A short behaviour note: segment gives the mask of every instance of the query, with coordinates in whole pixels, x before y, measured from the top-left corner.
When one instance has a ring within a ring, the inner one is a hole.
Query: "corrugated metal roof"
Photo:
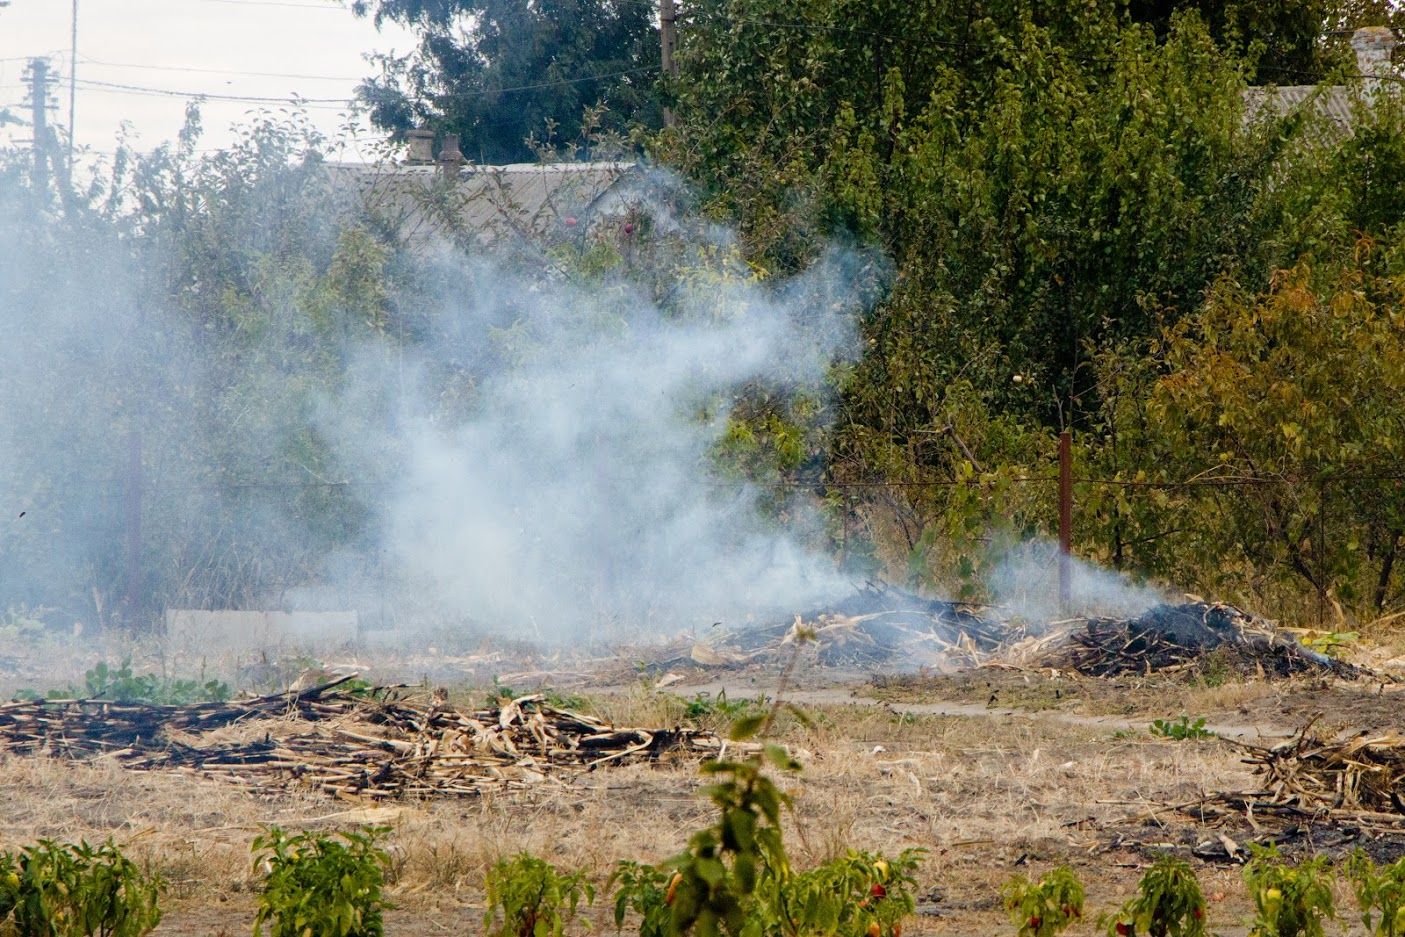
[[[1355,98],[1348,87],[1340,85],[1303,85],[1301,86],[1256,87],[1245,90],[1246,120],[1252,120],[1266,114],[1285,116],[1307,107],[1329,120],[1343,131],[1350,132],[1354,122]]]
[[[422,241],[441,236],[471,237],[483,244],[536,237],[572,217],[585,224],[605,195],[638,169],[633,162],[564,162],[560,163],[462,167],[451,181],[435,166],[388,164],[328,164],[328,170],[334,186],[356,192],[366,207],[396,224],[410,241]]]

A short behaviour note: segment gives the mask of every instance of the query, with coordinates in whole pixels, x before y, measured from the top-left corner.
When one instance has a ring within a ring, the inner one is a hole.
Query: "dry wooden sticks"
[[[106,757],[134,770],[176,770],[227,779],[259,790],[301,785],[344,797],[383,799],[410,796],[461,796],[543,783],[567,772],[660,757],[670,752],[714,755],[721,745],[714,734],[691,729],[617,728],[595,718],[550,706],[542,696],[526,696],[479,710],[463,711],[439,701],[422,704],[383,693],[365,697],[332,691],[342,680],[305,690],[232,702],[173,706],[82,700],[44,700],[0,704],[0,753],[84,759]]]

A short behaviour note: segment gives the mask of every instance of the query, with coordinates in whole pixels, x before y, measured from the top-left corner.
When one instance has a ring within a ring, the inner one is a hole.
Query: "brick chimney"
[[[1383,83],[1391,88],[1399,82],[1393,80],[1382,81],[1382,79],[1393,79],[1397,76],[1392,65],[1392,53],[1397,41],[1393,33],[1387,26],[1357,28],[1351,39],[1351,44],[1356,56],[1358,68],[1366,93],[1375,93]]]
[[[445,134],[439,153],[438,162],[441,173],[447,178],[457,178],[460,169],[465,159],[459,148],[459,136],[455,134]]]
[[[408,153],[405,161],[405,165],[433,165],[434,161],[433,152],[434,131],[426,128],[415,128],[407,131]]]

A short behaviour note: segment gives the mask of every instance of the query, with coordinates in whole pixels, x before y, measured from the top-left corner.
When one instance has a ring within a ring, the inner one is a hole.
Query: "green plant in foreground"
[[[1179,741],[1201,739],[1214,737],[1215,733],[1206,728],[1207,720],[1203,717],[1198,718],[1192,722],[1187,715],[1182,715],[1179,719],[1174,721],[1161,719],[1154,720],[1149,729],[1150,733],[1155,736]]]
[[[1358,848],[1346,865],[1346,873],[1361,911],[1363,924],[1376,937],[1405,937],[1405,858],[1384,866],[1378,865]],[[1380,918],[1377,924],[1374,916],[1378,913]]]
[[[0,853],[0,937],[140,937],[151,932],[162,919],[158,904],[161,880],[144,873],[111,842],[95,847],[82,842],[75,845],[43,840],[19,851]]]
[[[1082,917],[1084,905],[1084,888],[1074,873],[1068,867],[1060,867],[1041,877],[1038,882],[1032,882],[1024,876],[1016,876],[1005,887],[1005,906],[1018,930],[1019,937],[1052,937],[1062,932]]]
[[[1284,863],[1275,846],[1265,847],[1250,844],[1252,857],[1244,868],[1244,878],[1257,912],[1248,937],[1325,937],[1323,921],[1335,917],[1331,877],[1326,858],[1319,856],[1294,866]]]
[[[915,909],[913,874],[922,851],[909,849],[892,859],[855,850],[807,871],[792,870],[782,837],[781,817],[791,800],[764,771],[767,764],[788,772],[800,767],[780,745],[766,745],[746,759],[705,763],[702,770],[717,780],[706,792],[720,813],[716,822],[692,835],[684,852],[658,867],[622,862],[612,877],[616,926],[622,929],[629,911],[639,915],[641,937],[678,937],[683,934],[776,937],[823,934],[840,937],[900,937],[902,920]],[[772,715],[758,712],[736,720],[730,737],[739,743],[763,731]]]
[[[1111,916],[1104,916],[1099,922],[1106,924],[1108,937],[1206,937],[1206,903],[1193,870],[1186,861],[1167,855],[1159,858],[1143,876],[1138,885],[1138,894]]]
[[[381,893],[390,856],[375,844],[389,829],[381,827],[331,834],[308,832],[291,834],[272,826],[254,840],[255,869],[266,869],[252,933],[259,937],[268,923],[271,937],[383,937],[382,911],[387,906]]]
[[[545,861],[523,852],[512,859],[499,861],[486,875],[487,911],[484,918],[485,932],[494,937],[561,937],[565,924],[575,917],[581,900],[590,905],[594,898],[594,889],[579,872],[563,873]]]

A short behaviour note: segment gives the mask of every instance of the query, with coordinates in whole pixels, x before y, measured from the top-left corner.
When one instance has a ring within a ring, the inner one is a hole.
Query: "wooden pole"
[[[1058,488],[1059,510],[1059,555],[1058,578],[1060,606],[1066,614],[1070,611],[1071,591],[1072,490],[1071,433],[1066,430],[1061,433],[1059,440],[1059,471]]]
[[[44,58],[35,58],[30,62],[31,120],[33,131],[33,187],[42,197],[47,195],[49,179],[47,109],[49,89],[49,64]]]
[[[79,0],[72,0],[70,60],[69,88],[68,155],[67,163],[69,180],[72,180],[75,142],[76,104],[76,70],[78,26]]]

